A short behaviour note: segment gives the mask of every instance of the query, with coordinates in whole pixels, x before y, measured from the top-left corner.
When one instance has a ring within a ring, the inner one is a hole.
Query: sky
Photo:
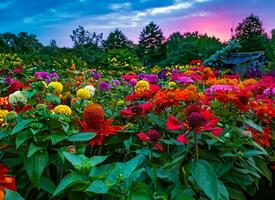
[[[227,41],[231,35],[230,29],[237,26],[237,24],[252,13],[258,15],[263,22],[265,30],[269,33],[275,26],[275,0],[131,0],[33,0],[0,0],[0,33],[7,32],[18,33],[22,31],[37,34],[39,41],[46,45],[54,38],[57,42],[57,46],[72,46],[70,35],[74,29],[81,25],[87,30],[92,32],[103,33],[105,38],[107,37],[109,32],[116,28],[121,29],[128,38],[136,42],[143,27],[151,21],[157,23],[164,32],[165,37],[169,37],[170,34],[177,31],[184,32],[196,31],[220,38],[222,42]]]

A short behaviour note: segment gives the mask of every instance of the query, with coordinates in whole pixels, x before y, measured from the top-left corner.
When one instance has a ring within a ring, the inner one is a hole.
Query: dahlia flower
[[[26,104],[27,102],[27,98],[22,91],[17,91],[9,95],[9,103],[14,106],[14,105],[19,104]]]
[[[78,89],[77,92],[77,98],[82,99],[88,99],[92,96],[91,95],[90,91],[84,88],[80,88],[82,89]]]
[[[53,110],[53,113],[58,114],[60,114],[70,116],[72,113],[72,111],[70,107],[66,105],[60,105],[56,106]]]
[[[94,86],[90,85],[88,85],[83,88],[87,90],[90,92],[90,96],[93,97],[95,94],[95,90],[96,90]]]
[[[50,82],[48,86],[49,87],[53,87],[54,88],[54,92],[58,94],[59,94],[63,91],[63,87],[62,83],[55,81],[54,82]]]
[[[0,200],[3,200],[5,196],[5,190],[7,189],[11,190],[16,191],[16,186],[14,177],[10,176],[9,176],[6,174],[10,171],[9,170],[4,164],[0,163]]]

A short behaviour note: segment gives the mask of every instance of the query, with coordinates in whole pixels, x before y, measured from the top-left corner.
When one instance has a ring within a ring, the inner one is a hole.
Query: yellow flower
[[[82,89],[78,89],[77,92],[77,98],[82,99],[88,99],[92,96],[91,95],[90,91],[84,88],[80,88]]]
[[[54,82],[50,82],[48,86],[49,87],[53,87],[55,92],[59,94],[60,93],[63,91],[63,87],[62,83],[55,81]]]
[[[117,105],[120,106],[124,105],[126,103],[122,100],[118,100],[120,101],[117,101]]]
[[[253,85],[257,83],[258,82],[254,79],[246,79],[248,80],[244,80],[242,83],[245,87],[249,85]]]
[[[61,114],[69,116],[72,114],[72,111],[70,107],[66,105],[59,105],[57,106],[53,109],[53,113],[57,114]]]
[[[149,90],[150,86],[149,82],[148,82],[144,80],[139,80],[141,81],[138,81],[135,87],[135,93],[139,95],[144,93],[145,92]]]
[[[0,110],[0,122],[3,121],[4,118],[8,115],[9,111],[7,110]]]
[[[168,83],[169,87],[174,87],[178,84],[176,82],[172,81]]]
[[[139,80],[141,81],[138,81],[135,87],[136,88],[145,88],[149,89],[150,84],[149,86],[149,84],[150,83],[144,80]]]

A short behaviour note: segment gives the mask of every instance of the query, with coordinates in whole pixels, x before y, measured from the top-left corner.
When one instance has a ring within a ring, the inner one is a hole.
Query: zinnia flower
[[[17,104],[26,104],[27,102],[27,98],[22,91],[17,91],[9,95],[9,103],[14,106]]]
[[[214,115],[211,111],[207,110],[203,110],[197,105],[191,104],[185,109],[186,119],[185,121],[181,121],[175,117],[173,116],[169,116],[167,121],[166,123],[167,129],[172,130],[178,130],[186,128],[190,131],[192,131],[197,134],[207,131],[212,132],[214,136],[219,136],[223,129],[218,127],[216,127],[218,122],[220,119]],[[185,136],[185,140],[187,136],[188,135]],[[182,139],[183,135],[182,137],[178,139]]]
[[[98,86],[99,90],[110,90],[111,88],[111,87],[108,83],[103,81],[104,82],[100,82]]]
[[[270,142],[271,136],[270,134],[272,130],[270,127],[263,128],[264,132],[264,133],[258,131],[250,127],[249,127],[245,130],[251,133],[251,135],[256,141],[259,145],[264,146],[270,146]]]
[[[104,139],[111,135],[115,134],[117,132],[122,130],[124,128],[121,126],[111,126],[112,122],[113,121],[105,118],[104,117],[104,112],[102,106],[98,104],[90,104],[85,107],[83,111],[83,115],[84,121],[78,120],[80,126],[83,132],[92,132],[96,133],[96,135],[89,143],[92,148],[95,144],[100,145],[102,144]]]
[[[60,105],[56,106],[53,110],[53,112],[56,114],[60,114],[70,116],[72,113],[72,111],[70,107],[66,105]]]
[[[159,143],[161,139],[161,134],[156,130],[154,130],[150,129],[147,133],[141,132],[137,134],[137,137],[142,141],[150,143],[153,143],[155,148],[159,151],[162,152],[164,150],[162,146]]]
[[[63,87],[62,83],[55,81],[54,82],[50,82],[48,86],[49,87],[53,87],[54,88],[54,92],[58,94],[59,94],[63,91]]]
[[[93,97],[95,94],[95,90],[96,90],[94,86],[90,85],[88,85],[83,88],[87,90],[90,92],[90,96]]]
[[[14,177],[10,176],[9,176],[6,174],[10,171],[9,170],[4,164],[0,163],[0,200],[3,200],[5,195],[5,192],[3,192],[7,189],[11,190],[16,191],[16,186]]]
[[[91,96],[90,92],[88,92],[90,91],[84,88],[80,88],[82,89],[78,89],[77,92],[77,98],[82,99],[89,99]]]

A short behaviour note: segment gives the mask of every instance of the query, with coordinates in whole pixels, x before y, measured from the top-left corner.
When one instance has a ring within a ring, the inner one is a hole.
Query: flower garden
[[[0,126],[0,199],[119,199],[142,200],[153,199],[190,200],[194,199],[207,200],[251,199],[259,189],[262,180],[268,180],[267,188],[272,180],[272,171],[275,167],[273,146],[275,109],[274,105],[275,85],[275,76],[265,75],[256,79],[245,79],[236,74],[230,75],[203,65],[201,61],[197,60],[188,65],[162,68],[134,68],[130,71],[97,70],[71,65],[66,70],[59,68],[54,71],[40,71],[34,68],[19,65],[1,70]]]

